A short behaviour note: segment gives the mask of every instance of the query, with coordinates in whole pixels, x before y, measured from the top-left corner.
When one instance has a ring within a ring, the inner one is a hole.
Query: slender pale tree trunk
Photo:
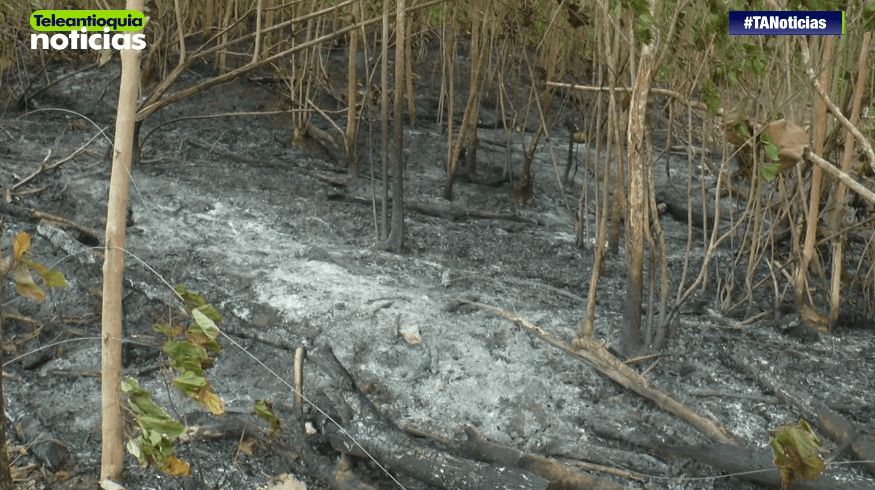
[[[843,245],[848,233],[842,233],[833,239],[831,246],[832,250],[832,271],[830,292],[829,330],[833,331],[837,322],[841,307],[841,280],[846,271],[843,271],[844,255]],[[871,43],[872,33],[867,31],[864,36],[857,66],[857,81],[851,110],[850,121],[853,126],[857,126],[859,122],[863,96],[868,79],[868,57]],[[828,228],[835,233],[842,229],[842,225],[847,209],[845,202],[847,187],[840,182],[832,200],[833,209],[829,219]],[[841,171],[847,173],[851,171],[853,151],[855,141],[852,133],[846,132]]]
[[[806,223],[806,232],[800,262],[794,276],[795,298],[797,309],[801,311],[806,300],[805,293],[808,287],[808,268],[814,253],[821,196],[823,170],[817,166],[813,166],[812,171],[811,186]],[[816,103],[816,120],[815,127],[814,148],[815,154],[822,155],[826,137],[828,118],[828,109],[826,103],[818,96]],[[830,66],[834,42],[834,36],[826,36],[822,47],[822,66]],[[821,84],[825,90],[829,90],[830,70],[824,70],[821,74]],[[800,42],[806,42],[803,38]]]
[[[101,348],[102,356],[102,380],[101,384],[102,402],[102,441],[101,480],[109,479],[119,484],[123,480],[124,460],[123,421],[121,411],[120,377],[121,373],[122,299],[126,222],[134,131],[139,82],[139,51],[133,49],[121,50],[122,68],[107,216],[103,292]],[[127,0],[126,10],[143,11],[142,0]]]

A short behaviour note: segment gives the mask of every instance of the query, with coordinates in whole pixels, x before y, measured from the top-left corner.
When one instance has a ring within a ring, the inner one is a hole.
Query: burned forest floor
[[[242,77],[170,106],[144,121],[142,160],[132,169],[124,300],[125,369],[173,415],[193,426],[220,426],[220,422],[176,392],[153,325],[175,307],[169,288],[178,284],[202,293],[222,314],[223,351],[206,375],[229,411],[225,420],[250,413],[256,399],[270,400],[279,408],[293,403],[294,395],[284,382],[292,379],[294,349],[330,346],[382,415],[402,428],[430,433],[454,441],[469,424],[490,441],[561,461],[585,461],[630,472],[596,475],[634,489],[643,485],[622,475],[637,474],[653,488],[743,490],[761,487],[683,455],[656,450],[646,440],[680,448],[708,447],[710,441],[692,426],[612,382],[592,368],[489,311],[454,301],[461,297],[503,309],[570,343],[584,316],[593,263],[594,203],[589,199],[585,245],[577,246],[575,227],[579,194],[594,177],[582,158],[591,149],[576,143],[574,177],[560,190],[558,185],[568,153],[569,130],[558,122],[536,152],[533,205],[520,208],[510,200],[512,184],[492,186],[458,180],[452,204],[443,199],[447,136],[437,122],[439,74],[428,74],[423,61],[416,91],[417,120],[405,126],[406,236],[402,254],[379,250],[375,219],[380,211],[379,122],[369,112],[361,126],[359,177],[354,184],[346,182],[346,168],[313,142],[301,149],[290,148],[292,126],[288,115],[173,119],[287,108],[282,87],[269,83],[270,73]],[[60,216],[96,232],[100,242],[69,226],[3,212],[3,255],[10,256],[12,238],[21,231],[31,234],[33,259],[64,273],[69,284],[38,305],[16,297],[6,283],[3,330],[5,390],[12,456],[23,488],[97,488],[100,454],[100,326],[103,242],[119,64],[115,60],[104,67],[86,70],[33,97],[26,112],[15,107],[13,90],[19,81],[7,73],[8,103],[0,119],[0,184],[7,204]],[[771,291],[745,310],[723,313],[711,287],[688,302],[679,313],[673,337],[660,355],[631,365],[654,385],[727,428],[746,448],[769,455],[769,429],[798,422],[801,409],[766,386],[745,365],[754,364],[867,430],[875,430],[875,329],[865,319],[825,336],[798,330],[794,313],[744,322],[771,305]],[[140,467],[129,455],[125,485],[139,489],[224,488],[233,489],[290,488],[293,479],[317,489],[327,485],[303,474],[267,440],[219,430],[216,435],[177,443],[177,454],[193,465],[193,477],[173,477]],[[487,177],[521,172],[520,136],[503,132],[494,107],[483,106],[477,173]],[[594,338],[616,347],[626,298],[622,239],[619,251],[608,256],[599,286]],[[703,264],[701,229],[695,228],[689,253],[687,224],[667,214],[662,217],[673,292],[688,258],[694,275]],[[845,454],[824,470],[838,488],[875,488],[875,479]],[[304,394],[311,400],[334,388],[318,368],[304,361]],[[376,488],[397,488],[372,463],[361,459],[355,468]],[[27,450],[46,438],[58,441],[61,459]],[[55,163],[83,148],[75,157],[13,189],[44,162]],[[46,78],[57,79],[78,67],[60,63],[49,66]],[[199,66],[182,78],[187,85],[210,75],[212,67]],[[401,473],[394,475],[408,490],[433,488]],[[730,267],[734,250],[718,251],[716,263]],[[328,461],[339,457],[329,445],[317,447]],[[417,332],[422,343],[412,345],[399,332]],[[334,131],[319,115],[312,124]],[[429,213],[428,209],[457,210],[456,214]],[[823,440],[829,450],[842,441]],[[341,51],[333,67],[344,67]]]

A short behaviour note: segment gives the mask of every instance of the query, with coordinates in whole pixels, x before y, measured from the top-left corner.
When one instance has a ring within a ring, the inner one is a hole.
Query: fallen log
[[[413,437],[382,416],[375,407],[355,386],[353,379],[337,359],[330,348],[324,348],[314,352],[313,358],[333,381],[332,386],[337,389],[320,397],[322,410],[330,405],[329,413],[339,413],[334,420],[342,424],[342,429],[327,419],[321,422],[329,441],[334,449],[357,457],[372,459],[389,471],[401,473],[438,488],[452,490],[476,490],[490,488],[509,490],[546,490],[549,481],[521,469],[479,462],[458,457],[428,440]]]
[[[467,440],[461,444],[462,451],[466,456],[497,464],[520,468],[550,480],[550,490],[574,490],[579,489],[602,490],[625,490],[629,487],[579,471],[554,459],[540,456],[486,441],[479,432],[471,426],[466,426],[465,431]]]
[[[726,444],[713,444],[689,446],[674,446],[666,445],[655,442],[651,448],[658,454],[675,458],[683,458],[720,469],[740,478],[771,488],[781,488],[781,478],[778,470],[772,462],[773,456],[770,451],[753,450]],[[792,490],[845,490],[850,488],[847,480],[830,472],[828,467],[817,480],[812,481],[800,480],[794,480]],[[875,485],[856,482],[853,487],[856,490],[875,490]]]
[[[479,219],[500,220],[537,225],[536,221],[508,213],[499,213],[463,207],[455,204],[437,203],[414,201],[405,201],[404,206],[406,211],[417,212],[415,213],[441,218],[450,221],[465,221],[469,219]],[[350,201],[366,205],[381,204],[382,200],[378,197],[375,201],[369,198],[349,196],[344,197]]]
[[[459,303],[473,305],[493,312],[512,321],[532,334],[571,355],[579,358],[625,388],[650,400],[660,408],[687,421],[716,444],[688,447],[635,443],[658,448],[664,453],[687,457],[718,468],[738,473],[761,470],[769,466],[769,471],[740,476],[768,485],[776,484],[780,488],[780,477],[777,469],[771,463],[771,457],[765,452],[757,457],[756,452],[745,449],[734,435],[715,421],[702,416],[651,384],[648,380],[611,355],[604,346],[590,339],[576,339],[571,346],[524,319],[495,307],[458,298]],[[812,397],[798,393],[792,394],[783,389],[781,384],[774,380],[766,383],[782,398],[791,399],[798,405],[806,418],[813,421],[836,440],[842,442],[861,432],[858,428]],[[872,437],[860,435],[850,446],[857,458],[866,461],[865,466],[869,472],[875,464],[875,445]],[[832,489],[847,488],[847,483],[827,472],[814,482],[795,481],[793,489]],[[748,368],[751,375],[763,381],[763,371],[756,368],[754,360],[744,358],[739,349],[736,353],[736,362]],[[875,486],[861,487],[857,485],[857,489],[875,490]]]
[[[510,320],[527,331],[551,345],[585,362],[607,377],[621,386],[653,402],[657,407],[686,421],[714,442],[737,445],[741,445],[739,440],[724,427],[715,421],[696,412],[668,393],[653,385],[650,381],[615,357],[601,344],[591,339],[575,339],[573,347],[526,320],[496,307],[459,298],[455,301],[464,304],[468,304],[488,310]]]
[[[737,366],[776,394],[779,398],[796,406],[804,418],[815,426],[825,436],[838,444],[842,444],[852,439],[849,449],[854,458],[859,460],[868,473],[875,476],[875,437],[867,433],[863,433],[859,426],[839,414],[802,388],[797,386],[792,386],[785,380],[780,380],[777,374],[769,368],[770,364],[762,360],[754,358],[740,348],[735,350],[733,359]]]

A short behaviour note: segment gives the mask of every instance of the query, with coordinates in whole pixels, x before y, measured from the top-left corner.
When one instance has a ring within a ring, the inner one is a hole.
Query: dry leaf
[[[779,162],[781,166],[780,172],[791,168],[802,159],[804,150],[809,144],[809,137],[805,129],[785,119],[772,122],[768,125],[763,133],[769,135],[771,143],[779,147]]]
[[[417,345],[422,343],[422,341],[419,330],[419,326],[402,325],[399,329],[399,333],[406,342],[411,345]]]
[[[267,487],[260,487],[259,490],[306,490],[307,488],[306,484],[297,480],[293,477],[285,473],[275,477]]]
[[[252,440],[245,440],[240,442],[238,446],[239,451],[249,456],[254,456],[254,450],[255,442]]]
[[[821,333],[829,333],[829,322],[827,317],[819,312],[814,307],[804,304],[803,304],[799,312],[801,320],[805,325],[812,328]]]

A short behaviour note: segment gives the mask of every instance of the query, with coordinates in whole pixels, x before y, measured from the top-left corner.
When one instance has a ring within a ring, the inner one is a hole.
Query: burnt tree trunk
[[[403,105],[405,85],[404,80],[404,46],[409,40],[403,38],[405,18],[405,0],[397,0],[396,26],[395,81],[394,120],[395,164],[392,188],[393,203],[392,210],[392,224],[390,233],[383,247],[387,251],[402,252],[404,237],[404,173],[405,161],[403,153]]]
[[[650,172],[649,156],[645,150],[646,117],[648,108],[649,90],[652,76],[653,48],[652,43],[642,46],[636,82],[632,95],[629,119],[628,144],[629,187],[626,216],[626,246],[627,292],[624,319],[621,331],[621,351],[628,356],[638,355],[644,348],[644,337],[642,321],[644,243],[650,218],[649,203],[649,189],[645,172]]]

